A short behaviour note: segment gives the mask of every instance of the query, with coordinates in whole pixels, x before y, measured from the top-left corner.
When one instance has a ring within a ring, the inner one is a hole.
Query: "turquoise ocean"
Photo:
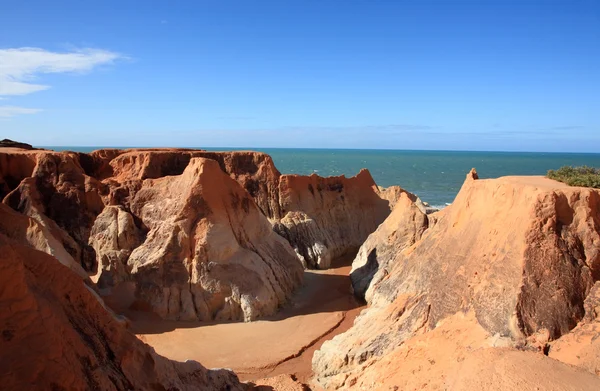
[[[226,148],[200,148],[213,151],[248,150],[262,151],[271,155],[277,168],[284,174],[301,174],[306,175],[314,173],[322,176],[355,175],[362,168],[368,168],[377,184],[385,187],[396,185],[416,194],[424,201],[436,206],[441,206],[452,202],[471,168],[476,168],[480,178],[492,178],[509,175],[544,175],[550,169],[556,169],[566,165],[584,165],[600,167],[600,154],[552,153],[494,152],[434,151],[398,150],[366,150],[326,149]],[[68,150],[80,152],[89,152],[103,147],[55,147],[44,147],[56,150]]]

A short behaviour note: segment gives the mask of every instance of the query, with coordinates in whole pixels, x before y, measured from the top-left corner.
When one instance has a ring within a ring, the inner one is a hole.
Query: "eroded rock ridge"
[[[545,353],[598,374],[598,360],[580,360],[567,339],[580,340],[573,333],[590,339],[597,328],[597,283],[600,277],[600,191],[587,188],[574,188],[540,177],[508,177],[480,181],[472,170],[453,204],[427,219],[408,199],[400,199],[390,217],[365,242],[353,264],[352,280],[355,292],[367,300],[370,307],[359,316],[350,330],[325,343],[312,360],[318,384],[328,388],[380,389],[387,385],[400,388],[491,389],[505,390],[519,383],[523,389],[574,387],[580,389],[593,389],[600,384],[598,377],[545,357]],[[503,365],[507,372],[492,385],[481,375]],[[579,349],[590,357],[597,351],[597,345],[584,343]],[[528,376],[527,371],[554,371],[542,380]],[[568,384],[578,378],[577,387]],[[557,380],[556,373],[562,373],[563,378]]]
[[[333,258],[356,250],[366,238],[389,215],[391,203],[377,187],[367,171],[362,171],[355,177],[322,178],[317,176],[281,175],[267,154],[252,152],[214,152],[180,149],[143,149],[127,150],[107,149],[84,153],[4,148],[0,150],[0,196],[5,204],[32,219],[50,243],[44,251],[55,256],[83,276],[91,275],[102,294],[111,294],[117,288],[122,303],[152,310],[165,319],[182,320],[251,320],[274,313],[302,282],[303,267],[327,268]]]
[[[53,245],[40,237],[41,227],[30,218],[14,212],[0,203],[0,222],[11,221],[12,227],[0,226],[0,327],[2,334],[0,341],[0,377],[3,390],[151,390],[246,390],[235,374],[226,370],[208,370],[195,361],[178,363],[157,355],[151,347],[143,343],[127,330],[124,320],[118,318],[102,305],[89,279],[83,279],[48,254]]]

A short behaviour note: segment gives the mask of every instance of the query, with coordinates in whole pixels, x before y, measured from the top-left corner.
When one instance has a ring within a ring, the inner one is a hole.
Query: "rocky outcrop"
[[[116,206],[108,205],[97,217],[90,232],[89,243],[96,252],[99,268],[95,278],[99,288],[110,293],[111,288],[129,280],[130,274],[130,268],[126,265],[133,250],[143,243],[146,234],[145,230],[138,228],[133,215],[120,205]]]
[[[359,316],[350,330],[325,343],[312,359],[317,382],[329,388],[349,387],[347,380],[358,376],[365,366],[371,366],[421,334],[427,337],[445,320],[457,314],[470,312],[483,331],[503,345],[534,350],[547,350],[544,340],[552,341],[568,333],[583,319],[585,299],[600,276],[600,191],[586,188],[573,188],[544,178],[534,177],[508,177],[492,180],[478,180],[474,170],[468,176],[454,203],[436,214],[436,224],[428,229],[418,242],[400,252],[388,262],[387,273],[369,286],[364,297],[371,306]]]
[[[29,150],[35,149],[29,144],[14,141],[9,139],[2,139],[4,140],[0,140],[0,148],[17,148]]]
[[[328,268],[332,258],[356,251],[369,234],[386,218],[402,190],[394,186],[381,192],[366,169],[353,178],[340,177],[324,178],[317,176],[281,175],[267,154],[252,152],[222,152],[167,150],[162,151],[144,150],[122,151],[116,156],[111,156],[108,169],[103,170],[122,184],[133,178],[137,179],[158,178],[164,176],[181,174],[192,157],[202,157],[217,161],[221,170],[237,181],[250,195],[258,207],[274,226],[275,231],[286,238],[297,252],[298,256],[306,267]],[[120,187],[117,203],[121,203],[128,191]],[[97,157],[101,151],[91,153],[100,161]],[[100,162],[94,166],[104,166]]]
[[[21,153],[22,151],[14,148],[0,149],[0,198],[3,198],[20,184],[23,179],[31,177],[36,164],[35,155],[27,153]]]
[[[181,175],[144,180],[140,190],[133,196],[127,206],[147,232],[139,245],[140,235],[131,229],[129,238],[123,238],[123,247],[119,243],[119,232],[112,230],[112,250],[124,253],[131,278],[136,282],[136,297],[150,304],[156,313],[165,318],[187,320],[251,320],[274,313],[289,297],[295,287],[301,284],[303,270],[289,244],[272,231],[270,223],[260,211],[247,192],[235,181],[221,171],[215,160],[193,157]],[[117,210],[116,219],[126,224],[133,224],[133,218],[125,211]],[[110,256],[109,246],[104,242],[101,253]]]
[[[276,221],[282,217],[282,213],[279,201],[279,184],[281,174],[276,168],[271,157],[265,153],[249,152],[231,152],[227,153],[213,152],[203,152],[202,157],[216,160],[223,171],[238,182],[250,195],[254,200],[256,204],[270,221]]]
[[[123,323],[106,311],[91,288],[54,258],[27,245],[23,245],[0,234],[0,308],[0,327],[2,334],[0,341],[0,378],[3,390],[151,390],[245,390],[233,373],[225,370],[208,370],[196,362],[177,363],[157,355],[152,348],[144,344],[128,331]]]
[[[572,390],[595,390],[600,384],[600,378],[584,371],[548,358],[542,354],[506,347],[507,343],[501,339],[490,335],[480,325],[472,312],[456,314],[443,320],[436,328],[428,332],[415,335],[400,346],[380,357],[372,357],[366,360],[356,372],[338,374],[336,381],[344,384],[343,389],[368,390],[443,390],[454,391],[485,390],[508,391],[516,390],[539,391]]]
[[[96,268],[96,258],[93,248],[88,245],[89,232],[96,217],[105,207],[101,197],[106,187],[92,177],[85,174],[80,164],[77,154],[40,151],[26,152],[12,149],[5,152],[0,150],[0,162],[3,175],[16,179],[8,189],[8,193],[2,201],[14,209],[32,218],[50,230],[74,259],[88,272],[94,272]]]
[[[266,154],[257,152],[211,152],[199,150],[165,149],[160,150],[152,149],[137,149],[133,150],[101,150],[95,151],[88,155],[82,154],[82,158],[89,160],[88,170],[94,173],[96,177],[104,179],[111,177],[114,183],[121,183],[133,180],[154,179],[162,177],[182,174],[192,158],[201,157],[217,161],[221,170],[237,181],[251,196],[264,214],[270,219],[279,219],[281,214],[279,206],[278,186],[280,174],[275,167],[270,156]]]
[[[427,216],[418,206],[415,196],[407,192],[398,193],[398,199],[390,215],[367,239],[360,248],[356,257],[353,261],[350,275],[354,294],[359,298],[363,299],[367,290],[371,283],[376,284],[388,274],[388,265],[398,254],[418,241],[428,227],[429,223]]]
[[[56,238],[48,227],[37,221],[13,210],[9,207],[0,203],[0,233],[11,239],[28,246],[51,255],[62,264],[70,269],[83,280],[89,280],[88,275],[78,262],[66,251],[61,241]]]
[[[600,281],[597,281],[584,302],[584,308],[585,314],[583,320],[570,332],[557,340],[552,342],[547,346],[548,356],[566,363],[580,367],[600,377],[600,334]]]
[[[390,201],[382,198],[378,188],[367,170],[362,170],[356,177],[348,178],[343,176],[323,178],[316,175],[307,176],[289,175],[281,176],[279,184],[279,199],[282,217],[274,226],[275,231],[287,239],[294,248],[302,262],[309,267],[324,269],[329,267],[333,259],[356,251],[364,241],[390,213]]]
[[[385,218],[400,191],[390,190],[380,191],[366,169],[353,178],[285,175],[279,173],[268,155],[254,152],[211,152],[199,150],[173,149],[98,150],[89,154],[6,148],[0,152],[0,187],[3,203],[36,221],[58,244],[74,262],[93,278],[103,294],[109,294],[118,285],[127,284],[129,294],[126,301],[149,307],[164,318],[180,320],[250,320],[273,313],[302,282],[302,265],[327,269],[332,259],[355,251]]]
[[[268,187],[251,185],[252,181],[263,183],[263,177],[279,177],[268,155],[240,152],[219,154],[192,150],[102,150],[87,154],[68,152],[6,150],[0,153],[0,171],[5,179],[4,204],[29,217],[43,230],[46,238],[52,238],[52,250],[45,250],[91,275],[103,294],[110,294],[112,289],[122,284],[128,287],[122,291],[131,293],[123,301],[150,308],[164,318],[182,320],[249,320],[274,313],[302,282],[302,267],[289,243],[273,232],[270,222],[240,183],[245,183],[268,211],[270,199]]]

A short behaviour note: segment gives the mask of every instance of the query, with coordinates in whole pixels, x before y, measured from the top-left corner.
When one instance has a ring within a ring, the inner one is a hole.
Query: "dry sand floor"
[[[330,270],[306,270],[304,284],[295,294],[291,301],[276,316],[248,323],[211,323],[162,321],[152,314],[135,311],[123,311],[132,320],[132,330],[144,341],[154,347],[159,354],[178,361],[192,359],[198,361],[208,368],[231,368],[245,381],[285,374],[292,374],[301,382],[308,383],[312,374],[311,363],[313,353],[327,340],[348,329],[362,308],[354,299],[350,292],[349,265],[351,258],[337,260]]]

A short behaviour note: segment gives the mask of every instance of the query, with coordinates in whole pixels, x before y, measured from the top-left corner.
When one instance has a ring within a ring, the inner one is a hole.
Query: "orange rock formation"
[[[417,197],[407,192],[400,192],[390,215],[377,229],[374,233],[370,235],[360,248],[358,253],[352,264],[351,277],[354,294],[363,300],[367,289],[376,275],[378,280],[384,277],[386,268],[389,262],[393,260],[398,253],[412,245],[419,240],[429,225],[428,217],[422,210]]]
[[[365,295],[370,307],[359,316],[351,329],[328,342],[314,355],[313,366],[318,383],[329,388],[347,388],[361,384],[361,389],[379,389],[376,383],[365,382],[365,376],[388,377],[392,368],[403,368],[418,357],[414,350],[401,350],[416,343],[416,338],[432,338],[444,322],[461,314],[472,314],[469,329],[479,329],[480,338],[464,343],[457,340],[470,331],[448,331],[447,335],[464,357],[471,357],[470,351],[486,347],[503,346],[540,352],[540,364],[530,364],[538,371],[550,370],[577,373],[571,368],[550,360],[541,353],[560,349],[560,337],[568,334],[586,316],[585,300],[600,277],[600,191],[586,188],[573,188],[544,178],[509,177],[492,180],[478,180],[474,171],[469,175],[454,203],[437,214],[435,224],[424,232],[421,239],[411,246],[407,246],[423,226],[422,222],[414,226],[414,216],[420,216],[407,201],[403,209],[407,217],[385,223],[367,242],[366,247],[374,249],[394,247],[396,251],[386,250],[384,261],[368,260],[379,265]],[[477,373],[488,373],[495,359],[510,363],[506,368],[518,366],[517,362],[528,360],[522,351],[477,353],[477,358],[470,358]],[[581,376],[580,390],[600,386],[599,378]],[[449,389],[467,389],[478,384],[462,376],[462,386],[449,387],[454,383],[440,382]],[[508,373],[503,385],[492,389],[511,389]],[[390,224],[396,226],[401,235],[388,235]],[[431,362],[439,362],[440,356],[430,351]],[[364,251],[355,262],[364,263]],[[557,339],[552,348],[546,342]],[[542,389],[553,389],[548,382]],[[456,321],[459,328],[466,320]],[[425,374],[418,379],[427,380]]]
[[[384,199],[367,171],[363,171],[354,178],[281,175],[268,155],[254,152],[213,152],[179,149],[98,150],[90,154],[2,148],[0,152],[0,196],[5,204],[28,216],[44,230],[44,235],[52,244],[52,250],[43,250],[59,257],[82,275],[91,274],[104,295],[118,287],[121,302],[151,309],[164,318],[178,320],[250,320],[274,313],[302,282],[302,266],[327,268],[333,258],[357,249],[364,240],[390,212],[390,201]]]
[[[316,386],[328,389],[384,389],[511,390],[600,389],[600,210],[600,190],[572,187],[540,177],[508,177],[481,181],[472,170],[452,206],[430,215],[418,198],[400,188],[378,189],[367,170],[352,178],[280,175],[268,154],[249,152],[213,152],[179,149],[99,150],[89,154],[36,150],[8,141],[0,151],[0,282],[0,377],[3,389],[173,389],[240,390],[255,387],[241,384],[230,370],[208,370],[193,360],[181,364],[160,356],[126,329],[126,321],[111,313],[97,294],[111,295],[118,305],[151,310],[163,318],[174,320],[252,320],[276,312],[302,283],[303,267],[328,268],[332,260],[357,250],[350,275],[354,293],[369,304],[348,331],[324,343],[312,358]],[[288,375],[256,381],[257,389],[302,389],[306,387]]]
[[[0,377],[2,390],[123,390],[127,389],[146,390],[150,389],[207,390],[242,390],[246,389],[232,372],[224,370],[207,370],[196,362],[177,363],[157,355],[152,348],[143,343],[127,330],[123,320],[118,319],[102,306],[89,280],[84,280],[45,252],[51,247],[46,240],[39,240],[40,227],[27,217],[11,211],[0,204],[0,222],[10,221],[12,226],[0,225],[0,327],[2,334],[0,340]]]
[[[189,320],[231,319],[248,320],[274,313],[289,297],[294,288],[302,283],[302,266],[288,243],[272,231],[271,225],[247,192],[221,169],[237,170],[235,176],[249,184],[252,175],[262,175],[253,159],[270,161],[267,155],[247,153],[213,154],[197,151],[131,151],[101,150],[88,155],[70,152],[30,151],[4,149],[0,151],[0,168],[4,182],[4,203],[30,217],[45,229],[46,237],[56,244],[66,261],[80,265],[87,272],[95,275],[100,288],[112,288],[122,283],[131,285],[131,302],[137,300],[165,318]],[[218,156],[223,167],[215,160],[199,157],[203,154]]]
[[[290,242],[305,265],[325,269],[329,267],[333,259],[356,251],[364,241],[390,213],[390,201],[383,198],[381,193],[367,170],[362,170],[359,174],[352,178],[338,177],[321,178],[314,174],[310,176],[284,175],[280,178],[279,189],[279,198],[282,218],[275,225],[275,230]]]

